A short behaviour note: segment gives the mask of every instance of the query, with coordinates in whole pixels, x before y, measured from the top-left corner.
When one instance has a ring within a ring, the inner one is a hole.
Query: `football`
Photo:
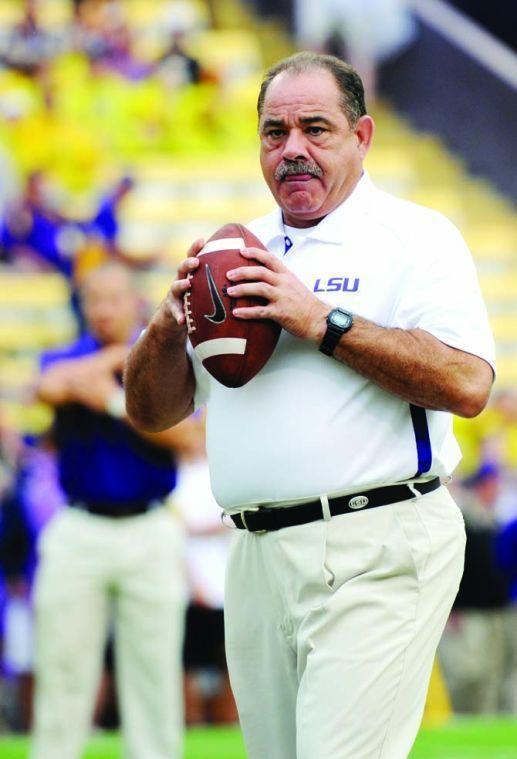
[[[270,319],[242,320],[233,316],[233,309],[237,307],[248,307],[265,303],[264,299],[256,297],[231,298],[226,290],[232,283],[225,277],[228,271],[239,267],[260,264],[241,255],[240,250],[246,247],[265,248],[262,244],[245,226],[231,222],[219,229],[207,242],[198,254],[200,265],[191,276],[191,286],[185,296],[184,305],[189,338],[195,353],[208,371],[217,381],[230,388],[241,387],[257,375],[273,353],[280,333],[280,326]]]

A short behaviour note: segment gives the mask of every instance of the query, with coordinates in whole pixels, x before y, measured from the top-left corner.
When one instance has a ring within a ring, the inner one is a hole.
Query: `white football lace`
[[[196,330],[193,319],[192,314],[190,307],[190,290],[187,290],[184,296],[184,310],[186,321],[188,334],[190,334]],[[188,279],[192,279],[192,276],[189,272]]]

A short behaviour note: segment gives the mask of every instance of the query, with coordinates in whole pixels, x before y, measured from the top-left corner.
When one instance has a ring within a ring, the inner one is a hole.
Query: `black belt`
[[[163,502],[158,500],[138,499],[131,501],[125,501],[118,504],[112,501],[81,501],[72,503],[73,507],[92,514],[109,518],[124,518],[141,515],[155,508]]]
[[[250,510],[230,515],[237,528],[246,529],[251,532],[264,532],[278,530],[286,527],[299,525],[323,519],[324,515],[321,501],[318,500],[290,507],[282,508],[261,507],[256,510]],[[369,509],[415,498],[413,488],[423,495],[433,491],[440,487],[441,480],[437,477],[426,482],[413,484],[411,488],[405,484],[380,487],[356,493],[329,499],[328,503],[331,516],[353,513],[359,510]]]

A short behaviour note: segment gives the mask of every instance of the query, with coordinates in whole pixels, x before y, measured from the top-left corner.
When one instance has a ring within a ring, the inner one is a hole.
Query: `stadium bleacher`
[[[17,115],[0,129],[0,134],[22,171],[43,164],[63,187],[61,202],[76,216],[84,215],[97,191],[122,168],[130,165],[137,185],[122,207],[120,242],[129,255],[144,258],[157,250],[163,252],[159,269],[141,276],[152,302],[158,302],[192,238],[207,235],[227,220],[245,221],[266,212],[272,206],[256,160],[255,99],[263,54],[255,34],[245,28],[209,28],[209,9],[201,1],[166,3],[132,0],[124,5],[127,22],[135,32],[141,54],[150,57],[160,48],[159,30],[174,17],[188,29],[188,49],[211,75],[213,80],[172,93],[152,78],[132,83],[112,76],[96,81],[76,55],[62,54],[55,60],[52,70],[58,95],[49,116],[36,82],[9,71],[0,71],[0,108]],[[517,382],[517,356],[515,342],[517,331],[517,237],[511,205],[485,182],[469,177],[460,160],[450,154],[435,136],[417,133],[386,104],[376,104],[377,140],[366,165],[379,186],[444,212],[462,230],[475,256],[498,347],[499,387],[509,386]],[[17,426],[39,432],[48,422],[48,413],[26,401],[32,374],[40,350],[68,339],[73,333],[74,325],[68,309],[67,286],[56,273],[15,274],[5,265],[0,270],[1,309],[0,332],[0,399]],[[55,33],[70,23],[70,4],[60,0],[47,0],[41,22]],[[19,18],[20,3],[0,4],[0,28],[4,29]],[[51,142],[52,150],[40,147]]]
[[[253,18],[249,5],[235,0],[120,0],[125,20],[134,37],[134,52],[144,64],[158,60],[173,32],[182,32],[185,50],[201,64],[201,82],[177,86],[156,73],[132,81],[112,71],[94,71],[79,53],[60,49],[41,79],[0,67],[0,148],[13,162],[21,184],[29,172],[42,170],[52,183],[55,209],[71,219],[84,220],[90,217],[101,194],[122,175],[130,174],[136,185],[120,205],[118,244],[125,254],[138,262],[153,261],[153,265],[137,274],[151,307],[159,302],[191,242],[229,221],[244,222],[268,212],[273,205],[257,161],[256,98],[262,68],[291,51],[292,44],[275,21]],[[459,227],[473,253],[497,344],[497,390],[517,387],[517,227],[513,205],[482,178],[470,176],[462,159],[451,153],[436,135],[419,131],[382,99],[371,110],[377,124],[376,139],[366,165],[378,187],[442,212]],[[71,341],[78,327],[70,305],[70,282],[57,272],[17,270],[11,263],[0,263],[0,410],[2,423],[24,433],[39,434],[51,427],[52,409],[34,400],[32,390],[42,350]],[[510,463],[517,466],[517,430],[493,407],[474,420],[458,420],[457,432],[464,453],[463,474],[476,470],[484,440],[503,429]],[[40,5],[42,27],[65,40],[72,23],[72,0],[45,0]],[[440,723],[449,716],[451,706],[438,670],[434,671],[425,720]],[[0,2],[0,48],[7,29],[19,21],[23,0]],[[98,251],[89,249],[79,260],[76,273],[95,262]],[[14,184],[2,196],[5,180],[0,180],[0,207],[14,196]]]

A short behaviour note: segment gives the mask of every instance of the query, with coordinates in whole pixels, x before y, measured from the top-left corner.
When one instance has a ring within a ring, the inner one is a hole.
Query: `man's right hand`
[[[191,246],[188,251],[187,258],[182,261],[178,268],[176,278],[172,284],[160,310],[162,311],[161,315],[167,320],[169,316],[172,316],[178,326],[184,326],[185,322],[184,304],[183,299],[186,292],[190,287],[190,276],[196,270],[199,265],[199,260],[196,256],[203,247],[204,243],[204,239],[197,239]]]
[[[167,295],[153,317],[148,327],[134,345],[127,359],[125,372],[126,406],[130,421],[139,431],[158,432],[174,426],[192,413],[194,406],[195,377],[190,359],[186,350],[186,320],[184,310],[184,294],[191,286],[190,277],[199,265],[197,256],[205,243],[199,238],[190,247],[186,259],[179,265],[176,277]]]

